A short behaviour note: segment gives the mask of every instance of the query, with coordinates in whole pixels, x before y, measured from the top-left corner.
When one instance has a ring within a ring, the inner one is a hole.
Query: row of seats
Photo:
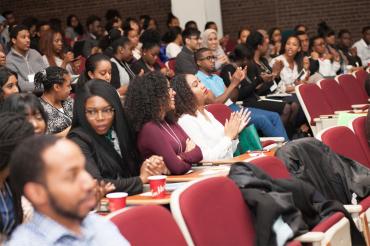
[[[134,245],[247,245],[255,245],[256,235],[251,213],[235,183],[226,177],[213,177],[189,183],[187,186],[175,191],[171,197],[171,208],[172,214],[164,208],[159,206],[141,206],[120,210],[108,216],[116,224],[123,235]],[[339,211],[321,222],[308,233],[296,238],[286,245],[297,246],[303,243],[311,243],[315,245],[351,245],[349,221]],[[275,178],[290,178],[290,175],[282,162],[274,157],[264,157],[251,161],[256,165]]]
[[[297,96],[308,121],[309,122],[314,135],[315,135],[321,130],[331,126],[335,126],[337,123],[338,112],[345,111],[349,111],[355,109],[362,110],[368,107],[368,96],[365,89],[365,80],[367,79],[368,75],[366,71],[360,70],[355,73],[355,76],[348,74],[339,75],[334,79],[322,79],[316,83],[308,84],[303,84],[296,87]]]

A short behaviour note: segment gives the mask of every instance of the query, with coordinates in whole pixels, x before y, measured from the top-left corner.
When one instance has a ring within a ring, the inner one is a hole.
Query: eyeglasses
[[[209,56],[201,58],[197,59],[199,60],[208,60],[209,61],[216,60],[216,57],[214,56]]]
[[[201,37],[193,37],[195,36],[191,37],[188,39],[195,40],[198,41],[196,40],[201,40]]]
[[[86,116],[90,119],[95,119],[99,116],[100,116],[104,118],[109,118],[113,116],[115,111],[114,108],[110,107],[102,109],[99,110],[97,109],[89,109],[85,110]]]

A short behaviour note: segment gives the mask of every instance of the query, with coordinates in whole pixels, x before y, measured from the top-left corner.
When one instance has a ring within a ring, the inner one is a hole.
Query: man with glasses
[[[184,45],[181,52],[180,52],[176,58],[175,70],[176,74],[194,74],[196,73],[198,69],[194,59],[194,54],[200,47],[201,42],[200,35],[200,31],[196,29],[193,28],[189,28],[184,30],[182,34],[183,40]]]
[[[195,74],[198,78],[211,93],[209,93],[208,103],[225,103],[232,111],[239,111],[240,107],[232,102],[237,100],[238,96],[238,89],[239,85],[246,77],[246,67],[244,68],[238,67],[232,76],[230,73],[230,85],[226,87],[222,78],[216,74],[214,74],[215,70],[215,58],[212,51],[207,48],[200,48],[195,54],[195,60],[200,70]],[[289,139],[280,118],[279,114],[270,111],[253,108],[247,108],[252,113],[250,122],[255,125],[256,129],[261,131],[265,137],[284,137],[285,141]]]

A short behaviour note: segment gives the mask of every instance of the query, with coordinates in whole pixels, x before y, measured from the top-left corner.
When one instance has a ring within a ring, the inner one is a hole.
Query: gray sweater
[[[46,68],[41,56],[35,49],[30,49],[25,57],[19,53],[12,48],[8,54],[6,58],[6,66],[18,74],[18,84],[22,92],[34,91],[34,83],[29,82],[28,75],[34,75],[38,72]]]

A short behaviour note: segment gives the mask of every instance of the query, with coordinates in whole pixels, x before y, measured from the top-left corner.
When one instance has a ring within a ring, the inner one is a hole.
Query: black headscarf
[[[130,130],[123,111],[121,102],[116,90],[111,85],[105,81],[96,79],[87,82],[78,92],[74,101],[73,119],[70,134],[79,134],[81,131],[89,136],[97,147],[97,153],[96,153],[99,159],[96,164],[104,177],[104,173],[112,173],[112,170],[123,177],[129,177],[138,176],[140,159],[136,147],[136,142]],[[115,131],[117,135],[122,157],[118,154],[113,145],[105,136],[98,135],[88,122],[85,115],[85,104],[88,98],[93,96],[99,96],[106,100],[114,109],[115,113],[112,127]]]

